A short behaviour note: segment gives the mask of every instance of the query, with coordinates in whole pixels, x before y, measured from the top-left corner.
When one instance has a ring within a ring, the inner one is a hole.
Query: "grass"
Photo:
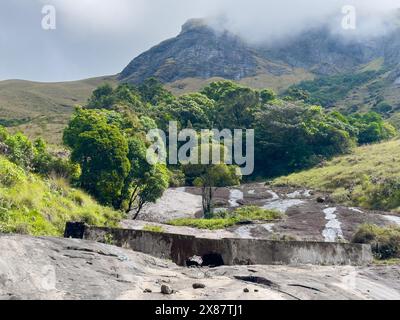
[[[66,221],[81,221],[92,225],[103,226],[116,226],[118,222],[122,217],[120,213],[106,207],[101,206],[94,201],[90,196],[78,189],[71,188],[65,180],[58,178],[54,178],[45,180],[35,175],[26,173],[19,167],[0,156],[0,233],[16,233],[27,234],[37,236],[63,236]]]
[[[282,92],[287,89],[292,85],[297,84],[303,81],[314,79],[314,75],[301,68],[286,68],[286,72],[281,75],[275,75],[264,71],[252,77],[244,78],[236,82],[242,85],[257,89],[270,88],[277,92]],[[194,78],[187,78],[175,81],[166,85],[166,88],[178,96],[188,93],[198,92],[212,82],[216,81],[225,80],[219,76],[206,79]],[[278,65],[282,68],[286,67],[282,65]]]
[[[184,226],[196,228],[201,229],[216,230],[223,229],[236,225],[244,221],[271,221],[283,218],[282,217],[282,214],[276,211],[272,210],[267,210],[257,207],[250,206],[248,207],[243,207],[232,212],[224,212],[216,214],[214,218],[210,219],[175,219],[167,223],[174,226]]]
[[[16,80],[0,81],[0,122],[6,125],[15,131],[19,129],[32,139],[42,135],[49,143],[56,144],[61,142],[62,132],[68,121],[73,111],[75,105],[85,104],[95,88],[101,84],[107,82],[114,84],[115,82],[114,77],[102,77],[78,81],[51,83],[44,83]]]
[[[351,205],[380,210],[392,210],[396,212],[400,212],[400,140],[394,140],[387,142],[366,146],[356,148],[352,154],[338,157],[324,164],[320,167],[276,179],[271,183],[276,186],[306,187],[312,189],[331,193],[334,201],[347,205]]]
[[[157,226],[148,225],[144,226],[143,231],[146,231],[158,233],[163,233],[164,231],[164,230],[161,226]]]
[[[400,227],[389,227],[385,228],[374,225],[368,224],[363,224],[358,230],[354,236],[352,242],[355,243],[367,244],[371,244],[372,250],[375,258],[379,260],[398,259],[400,258]]]

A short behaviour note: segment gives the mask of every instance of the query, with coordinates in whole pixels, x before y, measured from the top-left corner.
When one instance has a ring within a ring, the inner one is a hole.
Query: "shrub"
[[[3,158],[0,157],[0,186],[11,187],[24,180],[25,178],[24,171],[16,165]]]
[[[358,229],[352,240],[353,243],[371,244],[374,256],[378,259],[384,260],[394,258],[400,258],[400,227],[393,227],[383,228],[375,225],[365,224]]]
[[[200,229],[204,229],[215,230],[222,229],[233,226],[239,222],[238,220],[233,218],[225,219],[219,218],[221,219],[178,219],[168,222],[168,224],[175,226],[184,226],[196,228]]]
[[[36,236],[61,236],[64,231],[65,225],[67,221],[79,221],[98,226],[116,226],[118,222],[122,217],[120,213],[109,208],[98,205],[95,201],[82,191],[69,187],[65,179],[58,178],[52,179],[44,179],[39,176],[26,172],[5,158],[0,156],[0,232],[5,233],[19,233],[28,234]]]
[[[218,213],[213,217],[218,218],[231,218],[241,220],[254,220],[265,221],[276,220],[282,218],[282,214],[280,212],[272,210],[267,210],[259,207],[253,206],[246,206],[238,209],[233,212],[229,212],[227,211]]]

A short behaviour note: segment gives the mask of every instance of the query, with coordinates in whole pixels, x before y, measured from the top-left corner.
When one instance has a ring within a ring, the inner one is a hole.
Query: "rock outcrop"
[[[164,82],[172,82],[179,79],[194,77],[199,78],[224,77],[222,78],[238,80],[242,78],[255,75],[257,71],[258,64],[256,56],[252,50],[238,37],[226,31],[219,32],[208,26],[206,22],[202,20],[194,19],[183,25],[181,33],[175,38],[167,40],[154,47],[137,57],[124,69],[120,75],[120,80],[134,83],[138,83],[150,77],[155,77]]]
[[[179,267],[170,262],[158,259],[139,253],[103,244],[69,239],[41,238],[13,235],[0,235],[0,299],[189,299],[231,299],[270,299],[400,299],[400,266],[344,267],[328,267],[306,266],[299,267],[267,266],[243,266],[210,268],[187,268]],[[164,285],[173,289],[172,294],[164,295],[159,288]],[[192,284],[200,282],[205,286],[202,290],[194,289]],[[243,292],[247,288],[249,292]]]

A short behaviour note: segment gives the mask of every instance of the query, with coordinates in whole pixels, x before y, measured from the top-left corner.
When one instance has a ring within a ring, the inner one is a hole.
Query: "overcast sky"
[[[378,17],[400,6],[400,0],[220,0],[0,0],[0,80],[9,79],[22,79],[40,81],[60,81],[73,80],[118,73],[136,56],[156,44],[179,33],[181,25],[189,18],[208,17],[251,41],[263,41],[278,37],[285,37],[319,22],[327,20],[330,15],[340,15],[342,5],[354,5],[359,13],[367,18],[363,20],[364,32],[377,32],[381,27],[381,21]],[[57,15],[56,30],[42,30],[42,9],[44,5],[54,5]]]

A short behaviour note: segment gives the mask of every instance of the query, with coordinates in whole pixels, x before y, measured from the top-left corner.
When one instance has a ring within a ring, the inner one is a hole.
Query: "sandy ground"
[[[141,299],[145,300],[160,299],[170,300],[189,299],[243,300],[250,299],[280,300],[347,299],[393,299],[400,300],[400,266],[382,267],[378,266],[360,267],[278,266],[226,266],[212,269],[206,268],[187,268],[179,267],[168,261],[160,260],[147,255],[103,244],[79,240],[48,238],[37,238],[15,235],[0,235],[0,299]],[[163,295],[160,289],[162,284],[170,286],[174,293],[170,295]],[[205,284],[205,288],[196,290],[191,286],[195,283]],[[245,293],[243,289],[248,289],[250,293]]]

